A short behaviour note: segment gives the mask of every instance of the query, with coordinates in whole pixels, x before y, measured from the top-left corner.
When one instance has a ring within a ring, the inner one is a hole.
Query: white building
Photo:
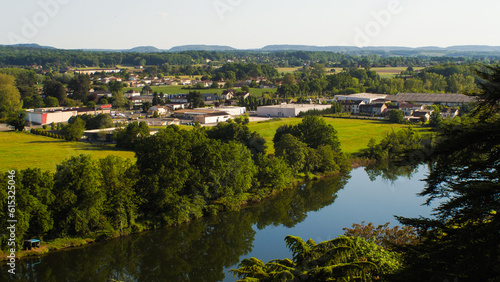
[[[331,108],[331,105],[304,104],[283,104],[279,105],[267,106],[262,106],[257,108],[257,116],[268,117],[296,117],[299,113],[304,112],[311,110],[323,110]]]
[[[337,95],[334,97],[335,101],[363,101],[367,104],[369,104],[378,99],[384,99],[389,95],[383,94],[362,93],[356,93],[358,94],[342,95]]]

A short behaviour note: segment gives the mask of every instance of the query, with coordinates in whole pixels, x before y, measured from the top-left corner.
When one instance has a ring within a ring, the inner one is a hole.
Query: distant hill
[[[211,45],[184,45],[182,46],[178,46],[174,47],[167,51],[173,52],[192,51],[233,51],[238,50],[234,48],[229,46]]]
[[[122,50],[122,52],[128,52],[145,53],[152,53],[163,52],[163,50],[161,50],[153,46],[140,46],[127,50]]]
[[[57,49],[57,48],[49,46],[42,46],[38,44],[34,43],[24,43],[26,44],[22,44],[6,45],[0,45],[1,46],[5,46],[18,47],[25,48],[42,49]]]
[[[81,49],[79,50],[90,52],[119,52],[126,53],[130,52],[143,53],[175,52],[192,51],[215,51],[219,52],[232,51],[276,52],[279,51],[299,51],[322,52],[338,52],[356,55],[366,55],[375,54],[383,56],[449,56],[453,57],[470,56],[480,56],[484,55],[493,56],[500,56],[500,46],[474,45],[460,45],[447,47],[427,46],[412,48],[414,47],[388,46],[371,46],[367,47],[347,46],[324,46],[283,44],[279,45],[268,45],[261,48],[244,50],[222,45],[206,45],[200,44],[198,45],[185,45],[172,47],[171,49],[162,49],[152,46],[140,46],[129,49]],[[48,46],[42,46],[38,44],[17,44],[15,45],[0,45],[4,47],[44,49],[59,49]]]

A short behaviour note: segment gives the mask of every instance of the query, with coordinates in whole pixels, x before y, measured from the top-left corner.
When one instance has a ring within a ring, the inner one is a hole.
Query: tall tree
[[[66,88],[64,86],[61,82],[54,80],[46,80],[44,84],[43,91],[46,97],[48,96],[57,98],[60,104],[64,101],[67,96]]]
[[[435,210],[435,218],[398,218],[403,223],[415,227],[420,234],[420,242],[415,246],[403,246],[406,262],[409,266],[409,277],[416,275],[423,280],[459,279],[479,281],[492,281],[500,277],[500,162],[500,119],[498,115],[500,102],[500,67],[492,67],[488,73],[480,73],[485,80],[481,85],[482,92],[478,95],[481,99],[475,112],[476,122],[470,122],[443,127],[444,134],[433,155],[430,173],[426,179],[426,188],[419,195],[428,197],[427,203],[436,200],[441,202]]]
[[[11,112],[15,112],[21,109],[22,105],[21,97],[19,92],[15,85],[15,80],[13,76],[0,73],[0,118],[4,118]]]
[[[189,108],[194,109],[192,108],[204,107],[203,95],[198,91],[189,91],[187,98],[189,104]]]
[[[69,82],[68,87],[73,93],[72,94],[72,99],[79,100],[83,102],[87,102],[90,94],[89,93],[91,82],[90,77],[87,75],[77,74],[79,75],[75,75],[73,79]]]

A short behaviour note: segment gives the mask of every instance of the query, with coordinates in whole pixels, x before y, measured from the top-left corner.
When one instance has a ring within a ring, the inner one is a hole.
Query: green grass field
[[[103,158],[111,154],[126,158],[134,158],[134,152],[116,150],[112,147],[93,146],[89,144],[80,142],[69,142],[62,140],[27,133],[13,132],[0,132],[0,174],[12,168],[23,169],[30,167],[36,167],[54,172],[57,164],[68,158],[82,154],[88,154],[95,158]]]
[[[337,131],[343,152],[350,153],[355,153],[366,148],[370,139],[373,138],[378,142],[389,132],[393,129],[397,130],[403,128],[407,128],[409,125],[399,124],[393,124],[386,121],[375,120],[332,118],[325,118],[326,122],[334,127]],[[272,141],[274,135],[278,127],[286,124],[293,125],[300,123],[302,119],[296,118],[290,118],[280,120],[260,123],[254,122],[250,123],[249,126],[250,130],[258,132],[267,141],[268,153],[273,153],[274,149]],[[422,127],[419,125],[413,125],[413,128],[417,131],[423,134],[428,133],[427,129]]]

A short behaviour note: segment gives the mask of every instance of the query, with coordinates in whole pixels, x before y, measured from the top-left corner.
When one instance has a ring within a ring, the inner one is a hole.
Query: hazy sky
[[[35,43],[68,49],[89,48],[122,49],[140,46],[154,46],[161,49],[168,49],[174,46],[192,44],[228,45],[240,49],[260,48],[272,44],[292,44],[326,46],[337,45],[360,46],[412,46],[491,45],[500,46],[500,20],[498,16],[500,1],[496,0],[311,0],[185,0],[181,1],[157,0],[132,1],[128,0],[1,0],[0,23],[0,44]]]

